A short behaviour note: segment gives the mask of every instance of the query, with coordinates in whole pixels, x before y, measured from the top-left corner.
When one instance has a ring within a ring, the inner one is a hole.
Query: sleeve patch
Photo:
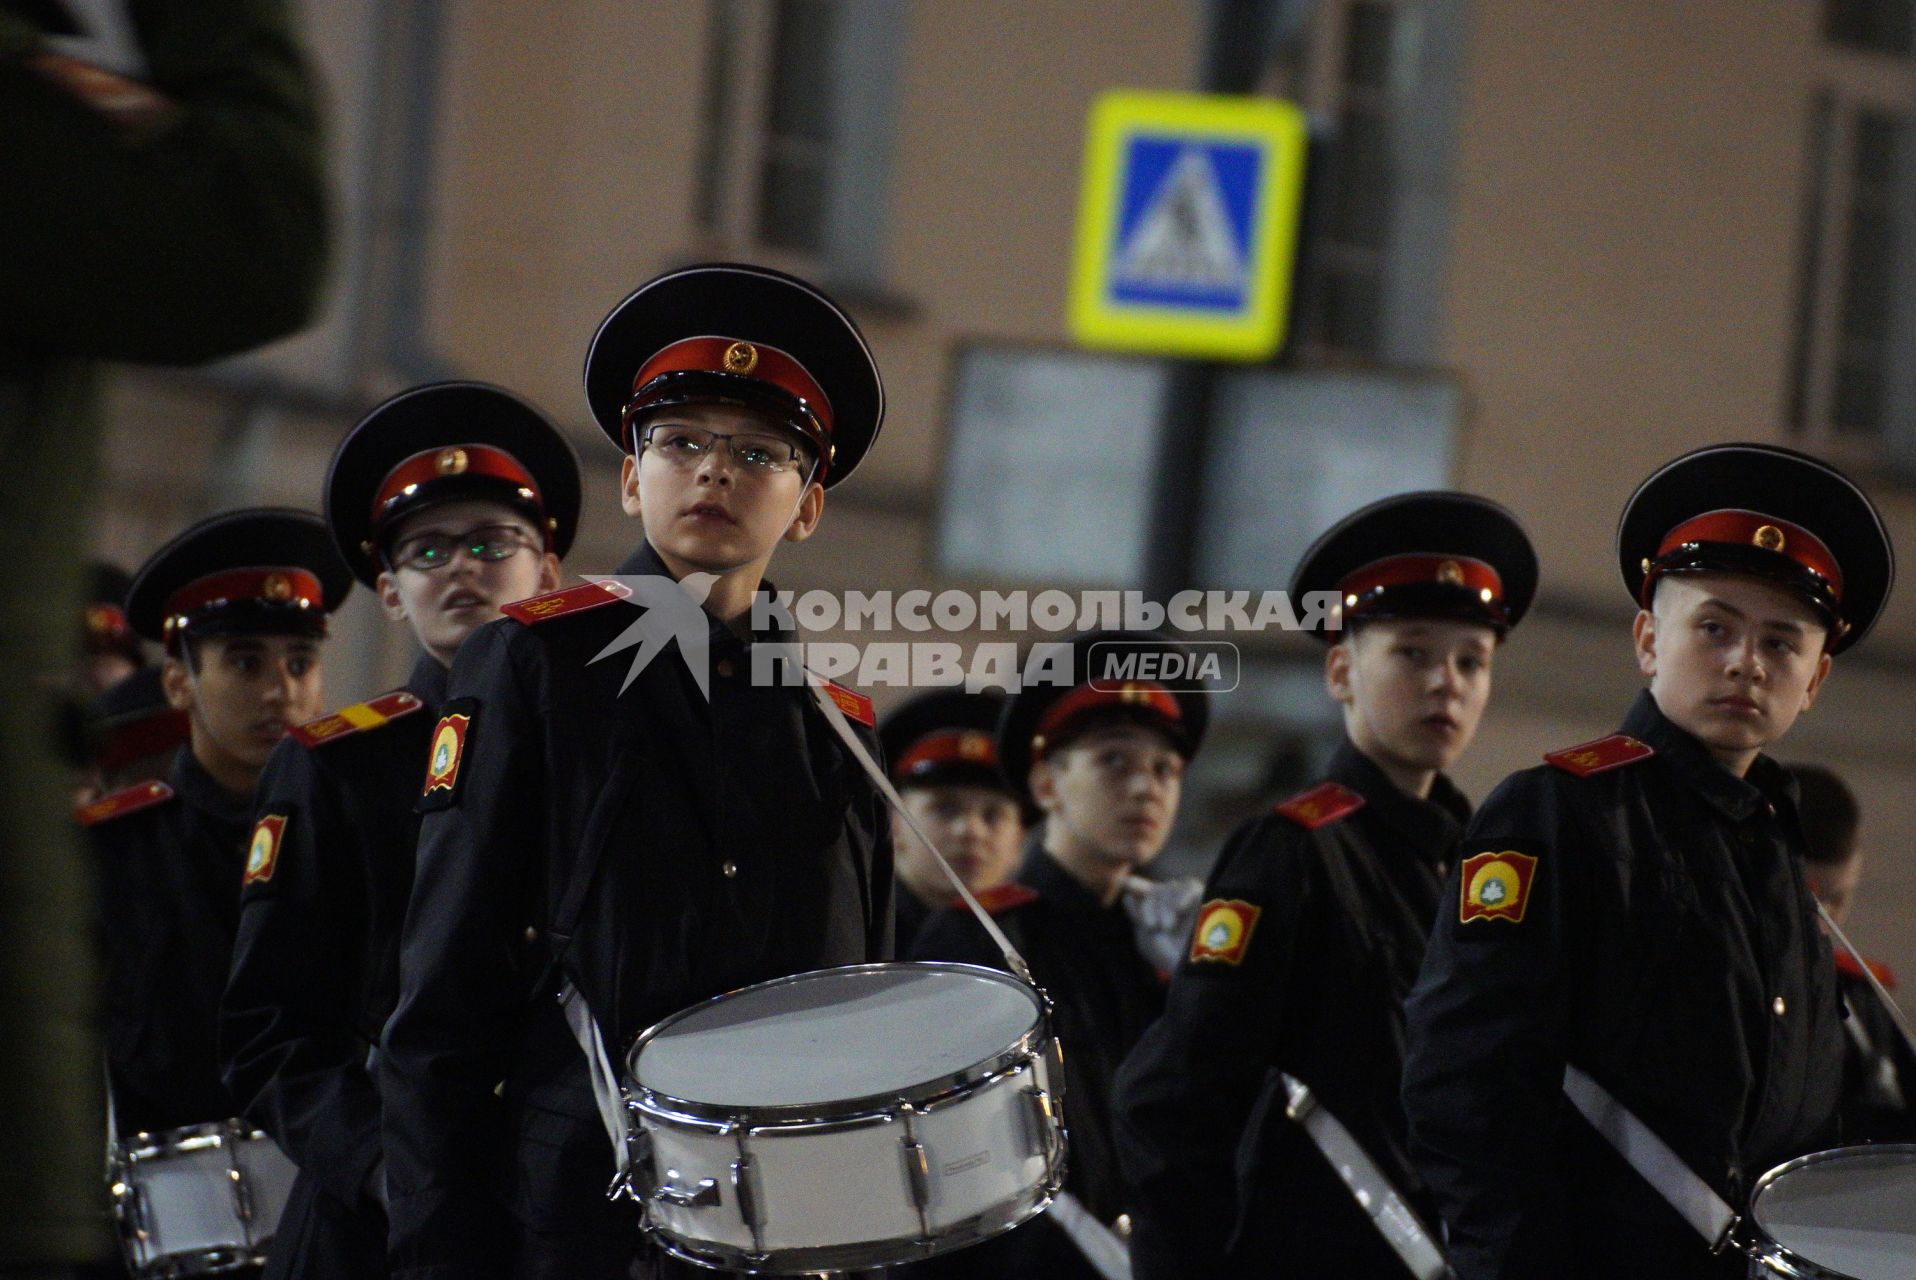
[[[1335,782],[1327,781],[1275,806],[1273,811],[1307,830],[1313,830],[1345,817],[1363,807],[1365,801],[1361,795]]]
[[[1628,735],[1615,734],[1607,737],[1546,754],[1544,758],[1549,764],[1579,777],[1586,777],[1616,769],[1653,756],[1655,752],[1652,747]]]
[[[432,734],[427,763],[427,771],[418,808],[421,812],[451,807],[457,800],[463,760],[477,708],[477,703],[467,698],[450,703]]]
[[[1507,920],[1520,923],[1524,918],[1539,859],[1534,856],[1513,850],[1482,852],[1467,858],[1461,866],[1459,923],[1466,924],[1480,920]]]
[[[1199,911],[1189,957],[1192,963],[1212,962],[1239,966],[1246,954],[1262,909],[1257,905],[1237,899],[1204,902]]]
[[[275,870],[285,827],[290,815],[269,813],[261,817],[254,827],[245,867],[242,887],[270,882]]]

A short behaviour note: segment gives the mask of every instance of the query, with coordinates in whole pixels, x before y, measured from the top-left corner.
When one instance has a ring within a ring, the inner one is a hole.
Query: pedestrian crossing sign
[[[1298,107],[1275,99],[1162,92],[1112,91],[1095,101],[1090,115],[1069,312],[1072,336],[1084,346],[1171,356],[1239,360],[1263,360],[1277,351],[1285,332],[1304,174],[1306,124]]]

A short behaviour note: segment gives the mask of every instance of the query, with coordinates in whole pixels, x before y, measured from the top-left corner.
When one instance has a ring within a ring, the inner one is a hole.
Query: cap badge
[[[759,353],[753,345],[747,342],[739,341],[731,344],[726,350],[723,357],[724,370],[729,373],[740,375],[749,375],[755,370],[759,361]]]
[[[95,604],[88,607],[85,613],[85,623],[88,633],[95,636],[103,636],[111,634],[116,630],[117,616],[116,611],[109,606]]]
[[[1465,579],[1461,565],[1456,560],[1444,560],[1438,567],[1436,573],[1436,581],[1455,586],[1463,586]]]
[[[959,740],[958,749],[961,758],[971,761],[989,760],[992,753],[992,740],[989,734],[976,731],[963,733]]]
[[[1782,552],[1787,542],[1784,533],[1774,525],[1765,524],[1756,529],[1752,537],[1753,544],[1761,549],[1772,552]]]
[[[469,458],[464,448],[448,448],[438,453],[435,464],[438,475],[447,476],[462,474],[469,468]]]
[[[1119,693],[1120,701],[1126,704],[1150,704],[1150,693],[1146,688],[1136,683],[1127,681],[1121,686]]]
[[[282,603],[293,596],[293,587],[289,578],[282,574],[274,573],[268,575],[263,582],[262,590],[266,599]]]

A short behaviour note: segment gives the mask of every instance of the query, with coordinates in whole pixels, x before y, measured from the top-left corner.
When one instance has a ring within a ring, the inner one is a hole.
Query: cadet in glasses
[[[619,573],[632,597],[591,582],[516,605],[460,652],[421,799],[424,817],[400,963],[400,995],[379,1055],[396,1273],[405,1280],[621,1280],[672,1265],[642,1254],[637,1207],[605,1195],[616,1165],[572,1018],[590,1017],[614,1054],[661,1017],[739,986],[814,969],[888,958],[893,930],[888,816],[807,689],[754,680],[754,647],[791,638],[776,626],[754,630],[750,607],[776,549],[812,536],[829,487],[849,477],[879,432],[884,402],[875,361],[851,318],[809,284],[760,267],[720,264],[675,270],[641,287],[606,316],[586,357],[586,397],[603,431],[624,450],[618,499],[643,532]],[[639,622],[662,618],[676,643],[643,663],[617,644]],[[869,727],[869,702],[842,690],[837,705]]]
[[[419,822],[414,810],[453,656],[472,631],[501,615],[502,606],[552,589],[577,525],[581,485],[573,450],[538,410],[501,388],[461,381],[414,388],[373,409],[342,442],[330,467],[326,510],[332,535],[359,579],[374,588],[391,620],[408,625],[422,651],[404,687],[298,726],[273,755],[257,793],[238,944],[223,1010],[222,1043],[226,1080],[252,1120],[273,1135],[302,1170],[278,1232],[268,1276],[368,1280],[388,1273],[378,1098],[366,1055],[394,1004],[398,948]]]

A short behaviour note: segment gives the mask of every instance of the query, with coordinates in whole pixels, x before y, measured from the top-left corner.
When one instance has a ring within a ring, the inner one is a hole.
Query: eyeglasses
[[[720,441],[724,441],[732,460],[744,474],[767,475],[782,474],[800,461],[800,449],[781,437],[749,433],[723,434],[692,426],[672,424],[658,424],[645,429],[641,443],[670,463],[689,470],[698,466]]]
[[[523,549],[537,549],[537,541],[522,529],[512,525],[482,525],[457,534],[426,533],[405,539],[394,548],[391,558],[392,565],[430,572],[452,562],[457,552],[463,549],[472,560],[481,563],[494,563],[505,560]]]

